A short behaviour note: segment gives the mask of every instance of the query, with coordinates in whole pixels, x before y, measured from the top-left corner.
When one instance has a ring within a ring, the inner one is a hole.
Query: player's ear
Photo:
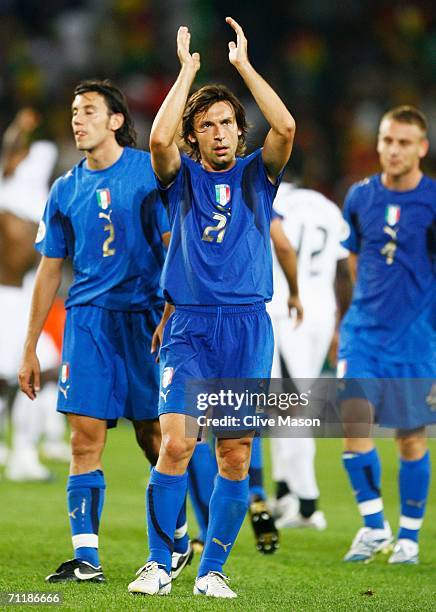
[[[189,134],[188,137],[189,142],[193,144],[197,142],[197,141],[196,137],[192,134]]]
[[[125,119],[123,114],[121,113],[113,113],[110,117],[109,126],[111,130],[115,131],[119,129],[123,126]]]
[[[424,138],[423,138],[421,142],[420,148],[419,151],[419,158],[422,159],[427,155],[429,148],[429,143],[428,139]]]

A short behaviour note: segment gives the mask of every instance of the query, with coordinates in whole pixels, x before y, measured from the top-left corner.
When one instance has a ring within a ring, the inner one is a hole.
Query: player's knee
[[[161,454],[162,452],[165,456],[165,457],[175,463],[188,459],[192,453],[195,442],[195,440],[186,439],[172,434],[165,434],[162,438]]]
[[[72,455],[76,457],[81,457],[89,455],[99,455],[103,451],[104,445],[104,441],[97,437],[90,435],[89,432],[77,431],[73,431],[71,434],[71,445]]]
[[[421,459],[427,451],[427,444],[426,439],[422,432],[416,432],[412,434],[403,433],[399,432],[397,436],[397,441],[400,453],[401,459],[412,461]]]
[[[248,440],[244,441],[240,440],[236,445],[218,445],[217,456],[221,475],[233,479],[244,479],[248,473],[250,457],[251,442]]]

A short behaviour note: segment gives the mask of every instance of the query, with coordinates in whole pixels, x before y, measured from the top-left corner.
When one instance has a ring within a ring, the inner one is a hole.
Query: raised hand
[[[181,26],[178,31],[177,36],[177,54],[179,59],[182,66],[186,65],[191,67],[197,72],[200,67],[200,57],[199,53],[195,52],[191,54],[190,51],[190,43],[191,35],[188,28],[185,26]]]
[[[245,36],[241,26],[233,19],[227,16],[226,21],[232,28],[236,34],[236,43],[233,41],[229,42],[229,59],[230,63],[236,67],[243,65],[244,63],[248,63],[247,40]]]

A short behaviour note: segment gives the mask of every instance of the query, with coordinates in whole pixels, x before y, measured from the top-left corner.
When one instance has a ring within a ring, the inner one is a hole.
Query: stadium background
[[[304,180],[307,185],[320,190],[340,204],[348,184],[376,170],[375,135],[380,114],[393,105],[411,102],[421,108],[429,118],[431,149],[424,168],[435,175],[436,141],[436,15],[429,2],[350,0],[258,1],[158,0],[0,0],[0,135],[21,107],[34,104],[45,116],[40,134],[54,139],[60,148],[58,175],[78,160],[70,130],[71,89],[78,80],[92,76],[113,78],[127,93],[142,144],[145,148],[151,121],[179,69],[175,51],[175,34],[179,24],[188,24],[192,32],[192,48],[201,52],[202,68],[196,83],[216,81],[227,83],[245,102],[253,129],[250,141],[252,148],[261,142],[266,128],[238,75],[227,61],[227,42],[233,37],[223,18],[229,14],[242,23],[249,42],[249,54],[253,63],[280,93],[298,121],[296,145],[305,153]],[[281,552],[268,560],[256,555],[247,524],[228,567],[241,595],[234,609],[312,609],[435,609],[434,574],[436,555],[430,542],[436,537],[434,486],[422,537],[422,564],[417,568],[388,568],[381,560],[366,568],[345,567],[339,561],[358,525],[358,517],[340,465],[340,440],[319,443],[318,461],[322,503],[331,527],[325,534],[296,532],[284,534]],[[139,609],[144,602],[129,599],[124,589],[133,571],[142,561],[144,543],[142,502],[144,467],[130,431],[123,427],[111,434],[105,465],[109,488],[102,529],[102,556],[112,586],[105,590],[70,586],[63,588],[66,609]],[[3,562],[0,590],[43,590],[42,576],[70,554],[64,495],[65,467],[52,466],[58,478],[50,485],[1,483],[0,534]],[[379,442],[385,466],[383,486],[386,497],[387,514],[394,526],[397,522],[395,450],[389,440]],[[192,609],[199,604],[188,599],[194,572],[191,567],[178,584],[170,601],[153,603],[153,609]],[[215,608],[222,602],[206,602]]]

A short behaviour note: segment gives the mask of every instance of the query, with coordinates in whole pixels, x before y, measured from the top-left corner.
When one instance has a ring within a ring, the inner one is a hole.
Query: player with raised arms
[[[109,80],[82,81],[75,89],[72,107],[72,127],[77,148],[86,155],[80,162],[55,182],[51,190],[36,240],[36,247],[42,254],[34,288],[29,325],[19,380],[22,391],[34,400],[40,388],[40,367],[36,352],[37,341],[61,281],[62,266],[66,257],[72,258],[74,277],[66,303],[67,315],[59,380],[58,410],[67,414],[71,430],[72,459],[67,488],[68,508],[75,559],[61,564],[46,581],[104,581],[98,550],[98,534],[106,487],[101,461],[108,427],[113,427],[121,416],[132,419],[138,443],[151,463],[156,464],[160,442],[160,430],[157,411],[159,387],[159,369],[150,351],[152,335],[161,318],[164,302],[159,283],[164,257],[163,242],[169,238],[168,218],[160,200],[149,153],[136,149],[136,135],[124,95]],[[191,557],[182,507],[178,544],[178,569]]]
[[[163,199],[169,213],[172,237],[163,272],[162,284],[168,304],[158,335],[164,327],[160,353],[161,367],[160,416],[162,443],[158,463],[152,472],[147,494],[150,556],[146,565],[139,570],[137,579],[129,585],[129,591],[152,595],[169,593],[171,589],[171,555],[175,522],[186,493],[188,464],[196,443],[195,438],[185,438],[185,384],[188,380],[232,377],[269,378],[273,354],[273,337],[271,323],[264,305],[272,296],[272,268],[270,244],[270,225],[273,202],[283,169],[290,155],[295,131],[294,119],[278,96],[250,64],[243,29],[229,16],[226,20],[236,34],[237,42],[229,42],[229,60],[240,74],[270,126],[263,148],[243,158],[247,128],[244,109],[237,98],[223,85],[204,86],[189,97],[191,86],[200,67],[200,54],[190,52],[190,34],[187,27],[180,27],[177,36],[177,51],[181,66],[179,75],[158,113],[152,127],[150,142],[153,168],[163,188]],[[223,566],[234,544],[247,510],[249,485],[248,474],[252,436],[247,432],[238,432],[240,439],[217,439],[218,473],[210,503],[209,523],[205,545],[193,594],[217,597],[237,597],[228,585]],[[181,155],[177,146],[177,132],[181,121],[184,141],[191,155]]]
[[[436,376],[435,292],[436,224],[436,182],[421,172],[420,164],[429,149],[426,118],[417,108],[402,105],[383,115],[379,128],[377,149],[382,172],[352,186],[346,198],[344,216],[350,227],[349,237],[342,243],[351,253],[350,260],[352,277],[356,280],[351,304],[340,329],[338,376],[348,379],[374,379],[346,385],[346,394],[351,396],[343,402],[343,412],[347,435],[343,460],[364,524],[358,532],[344,560],[348,562],[369,562],[378,552],[390,549],[393,538],[389,524],[385,520],[380,486],[381,468],[378,454],[372,438],[359,436],[358,428],[374,409],[379,424],[395,428],[400,457],[399,488],[401,507],[398,536],[389,564],[416,564],[418,560],[418,537],[423,521],[430,480],[430,457],[426,442],[425,425],[436,422],[432,384]],[[352,389],[360,386],[364,395],[348,393],[348,385]]]

